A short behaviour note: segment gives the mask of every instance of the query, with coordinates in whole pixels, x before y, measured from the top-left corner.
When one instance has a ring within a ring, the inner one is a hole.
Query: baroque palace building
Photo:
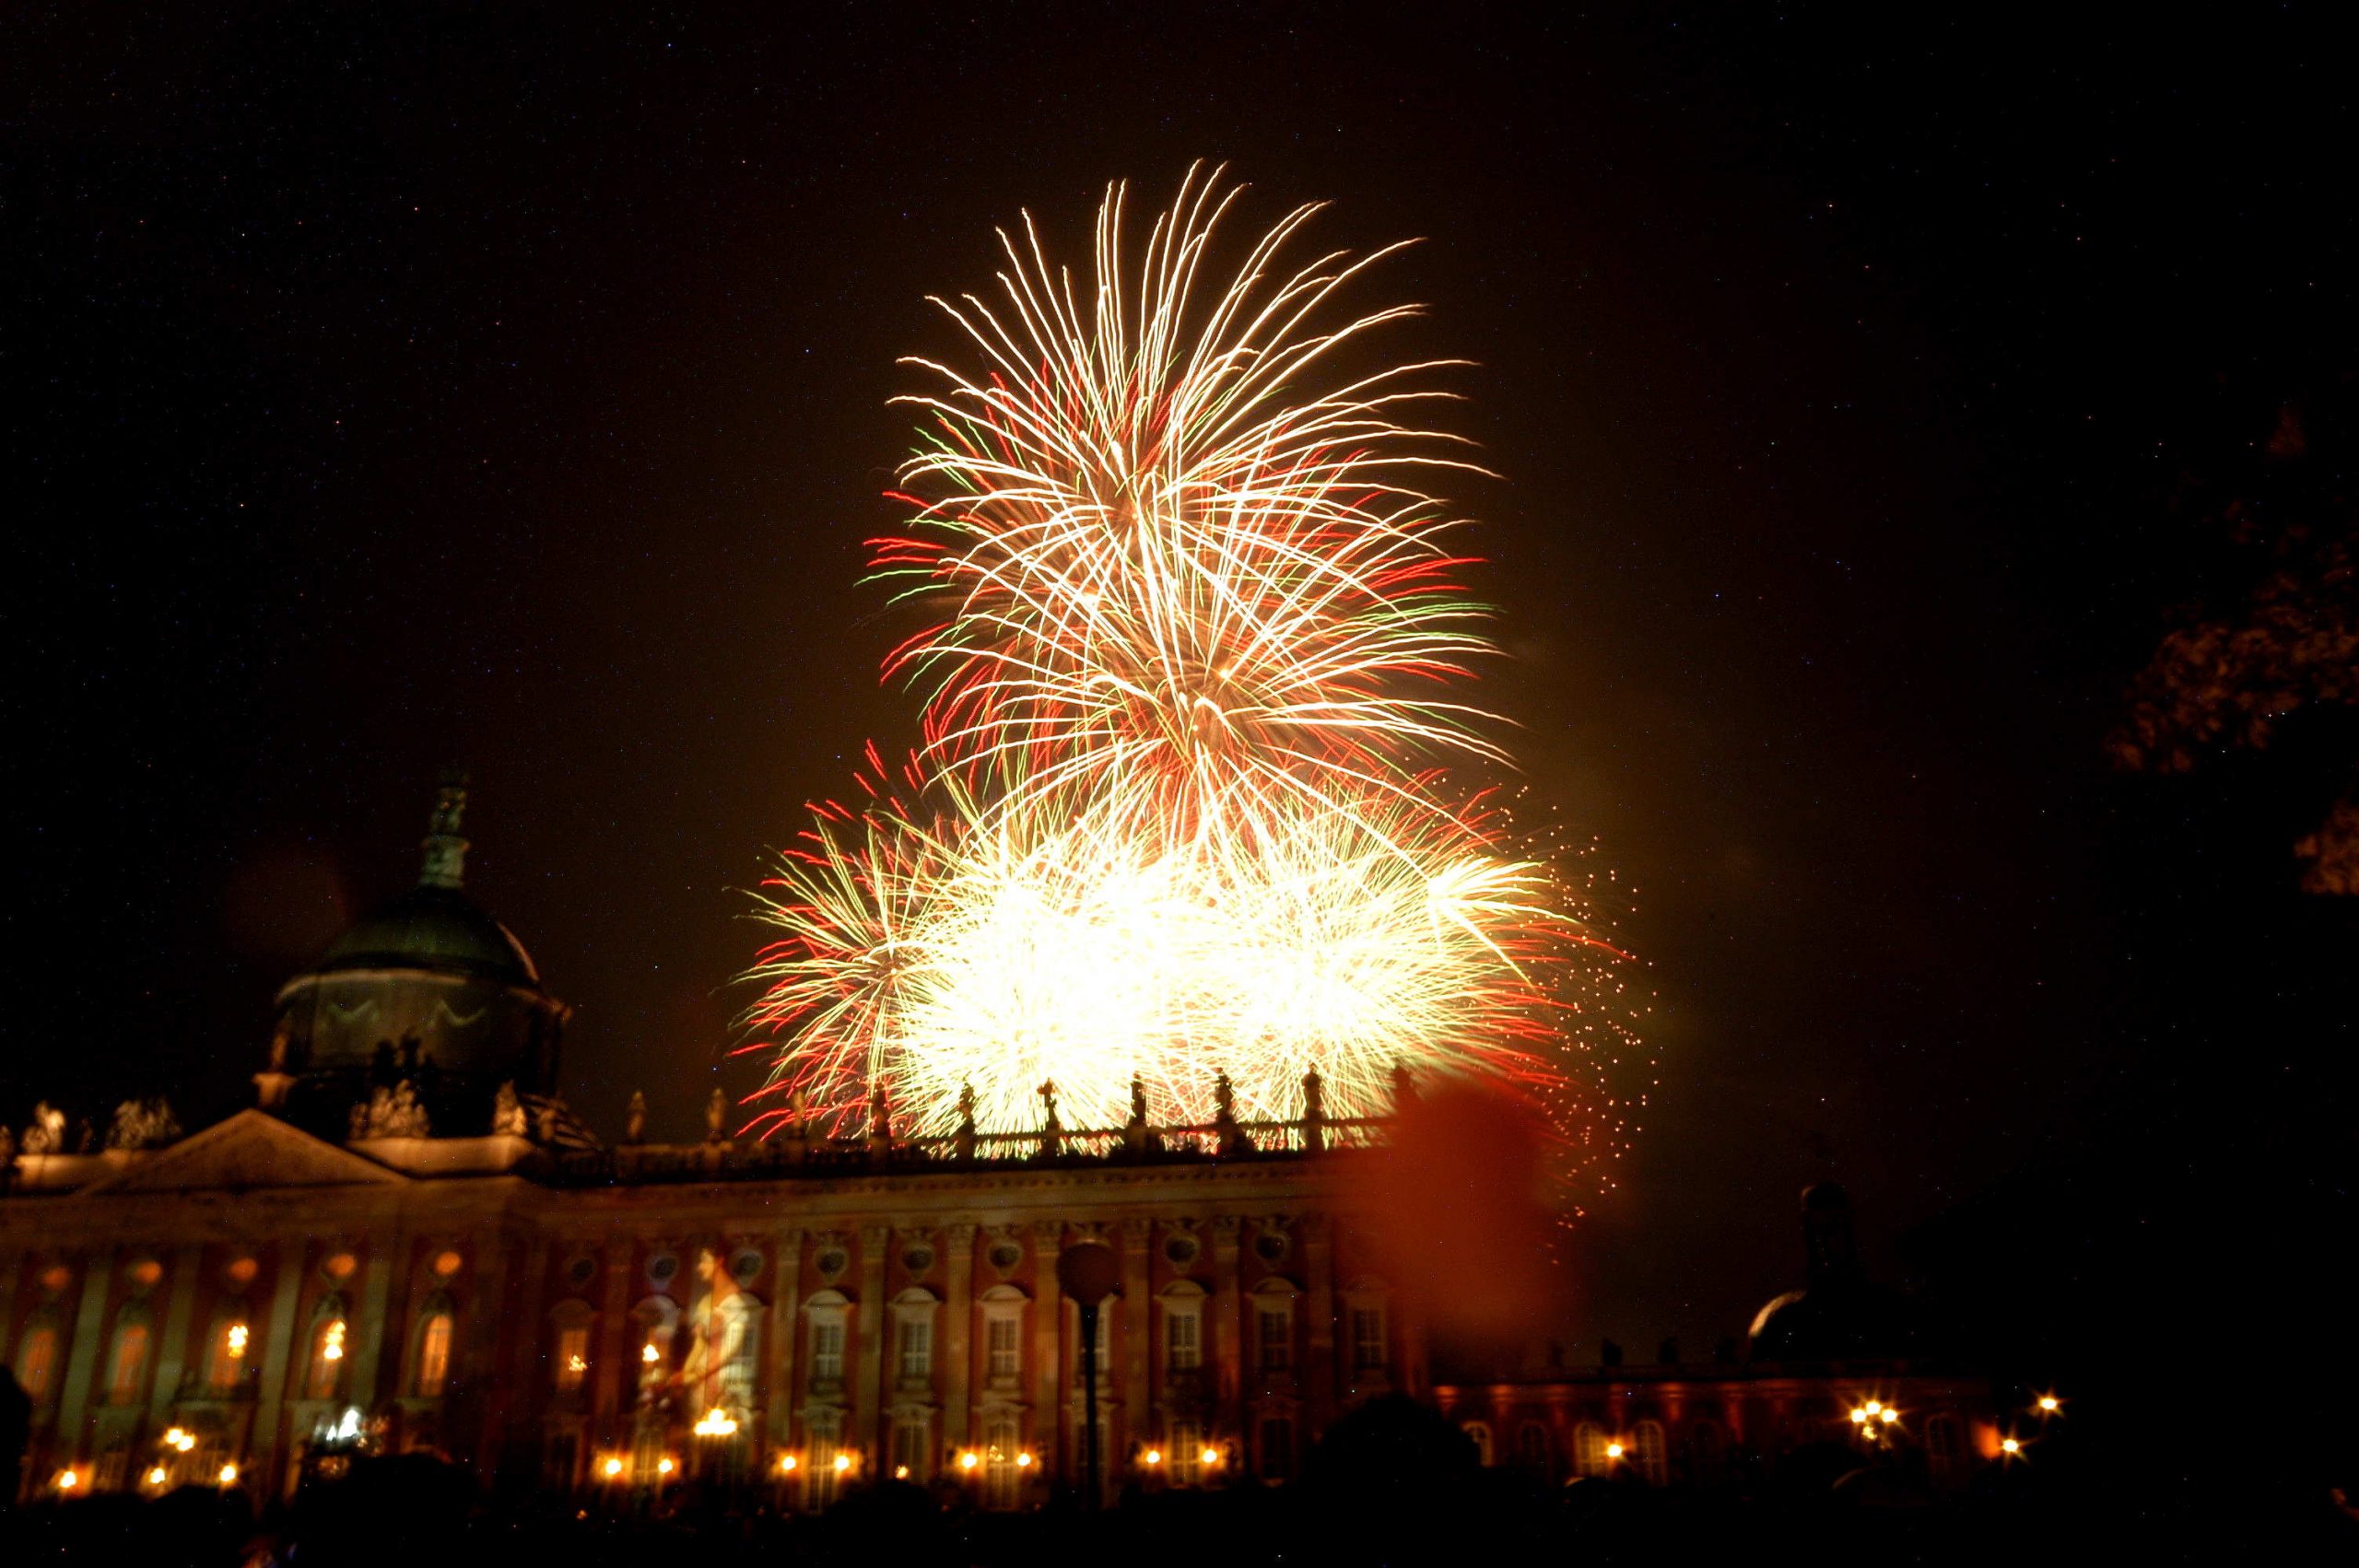
[[[1373,1395],[1400,1392],[1440,1406],[1493,1464],[1702,1484],[1819,1440],[1919,1446],[1935,1479],[1956,1483],[2001,1441],[1978,1384],[1926,1372],[1902,1303],[1858,1276],[1839,1193],[1813,1189],[1811,1286],[1765,1308],[1748,1363],[1437,1378],[1413,1296],[1393,1288],[1354,1205],[1352,1170],[1383,1137],[1381,1122],[1324,1117],[1314,1073],[1297,1121],[1152,1128],[1141,1103],[1122,1129],[1063,1129],[1050,1085],[1035,1132],[900,1138],[880,1101],[861,1138],[732,1139],[717,1092],[698,1144],[645,1143],[642,1100],[612,1147],[579,1125],[555,1090],[567,1013],[514,936],[462,892],[461,788],[449,782],[437,806],[418,886],[356,926],[283,989],[255,1107],[183,1137],[160,1102],[125,1103],[101,1141],[43,1106],[21,1138],[0,1129],[0,1347],[33,1407],[21,1493],[236,1485],[273,1497],[362,1453],[433,1451],[499,1489],[565,1492],[618,1505],[692,1484],[814,1509],[852,1485],[895,1477],[1018,1508],[1082,1476],[1086,1424],[1078,1307],[1057,1284],[1062,1252],[1102,1243],[1119,1263],[1096,1343],[1100,1471],[1106,1489],[1285,1481],[1329,1423]]]

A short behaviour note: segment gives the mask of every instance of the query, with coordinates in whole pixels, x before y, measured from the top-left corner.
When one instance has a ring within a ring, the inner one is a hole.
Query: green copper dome
[[[363,918],[332,944],[315,971],[322,974],[360,969],[418,968],[477,976],[537,987],[538,970],[515,935],[456,888],[421,884]]]

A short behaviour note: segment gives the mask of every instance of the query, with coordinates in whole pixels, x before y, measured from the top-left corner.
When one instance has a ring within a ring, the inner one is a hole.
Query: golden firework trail
[[[1381,1111],[1395,1067],[1507,1082],[1581,1127],[1567,1138],[1594,1142],[1599,1066],[1634,1042],[1614,951],[1547,855],[1527,852],[1499,805],[1448,771],[1504,762],[1492,717],[1460,698],[1479,661],[1494,654],[1489,610],[1464,593],[1459,519],[1426,486],[1470,469],[1460,437],[1427,426],[1445,360],[1350,371],[1367,338],[1416,309],[1347,311],[1342,296],[1391,250],[1291,259],[1318,206],[1297,208],[1223,267],[1215,245],[1239,193],[1193,170],[1134,252],[1127,245],[1123,187],[1109,189],[1083,276],[1052,263],[1029,216],[1003,246],[997,295],[936,300],[974,351],[968,367],[912,359],[935,386],[903,400],[925,414],[923,443],[900,471],[907,531],[871,543],[876,576],[930,617],[886,662],[921,695],[924,743],[893,782],[873,751],[860,805],[826,805],[766,890],[762,912],[780,931],[755,965],[754,1048],[775,1054],[767,1119],[815,1114],[830,1131],[854,1130],[879,1086],[911,1130],[948,1131],[967,1092],[985,1132],[1036,1127],[1042,1082],[1053,1080],[1074,1126],[1119,1125],[1140,1082],[1159,1123],[1203,1123],[1224,1074],[1244,1117],[1298,1116],[1305,1072],[1319,1069],[1335,1116]]]

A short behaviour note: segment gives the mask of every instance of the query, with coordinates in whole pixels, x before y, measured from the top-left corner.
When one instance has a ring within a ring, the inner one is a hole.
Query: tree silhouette
[[[2225,450],[2194,455],[2183,472],[2172,506],[2196,521],[2208,587],[2181,609],[2130,688],[2127,715],[2109,741],[2118,764],[2135,770],[2181,773],[2230,750],[2267,750],[2294,726],[2306,731],[2305,753],[2323,758],[2334,797],[2318,825],[2292,846],[2304,866],[2302,888],[2316,894],[2359,895],[2359,494],[2353,490],[2353,377],[2345,375],[2318,392],[2281,404],[2267,438],[2239,430]]]

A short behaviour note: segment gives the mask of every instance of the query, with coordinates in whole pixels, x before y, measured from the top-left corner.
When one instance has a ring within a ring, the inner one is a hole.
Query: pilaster
[[[265,1498],[279,1495],[286,1479],[282,1450],[286,1435],[284,1396],[295,1349],[296,1317],[307,1259],[305,1244],[300,1237],[280,1241],[273,1249],[275,1273],[272,1303],[264,1333],[264,1359],[249,1444],[254,1490]]]
[[[1338,1337],[1336,1331],[1336,1291],[1332,1219],[1324,1213],[1302,1215],[1297,1226],[1304,1249],[1309,1320],[1306,1346],[1308,1406],[1311,1431],[1323,1431],[1334,1418],[1338,1380]]]
[[[978,1227],[969,1222],[945,1226],[944,1236],[947,1252],[947,1300],[945,1310],[943,1357],[945,1383],[942,1442],[953,1451],[966,1445],[969,1431],[973,1364],[972,1329],[975,1313],[972,1283]]]
[[[886,1254],[892,1233],[888,1226],[867,1226],[861,1229],[861,1293],[854,1309],[859,1356],[852,1388],[853,1448],[861,1455],[865,1474],[874,1474],[887,1461],[880,1442],[881,1413],[886,1398],[883,1340],[888,1314],[884,1296]]]
[[[81,1272],[81,1286],[72,1340],[65,1364],[56,1437],[59,1454],[77,1457],[94,1377],[100,1375],[101,1340],[105,1338],[106,1310],[111,1286],[113,1248],[94,1249]]]
[[[801,1253],[804,1234],[800,1227],[787,1226],[773,1233],[776,1284],[759,1380],[769,1450],[780,1451],[792,1448],[795,1360],[798,1339]]]
[[[1207,1349],[1214,1370],[1214,1409],[1218,1428],[1226,1435],[1242,1431],[1242,1372],[1243,1366],[1242,1299],[1240,1271],[1240,1217],[1222,1214],[1212,1221],[1215,1285],[1210,1306],[1210,1343]]]
[[[609,1445],[620,1440],[626,1389],[636,1390],[639,1369],[635,1349],[627,1340],[634,1258],[632,1239],[624,1234],[612,1234],[605,1239],[602,1251],[605,1289],[598,1324],[597,1347],[593,1358],[594,1433],[597,1442]]]
[[[202,1245],[186,1244],[175,1250],[170,1266],[170,1292],[158,1344],[158,1364],[150,1393],[148,1424],[151,1430],[160,1430],[167,1422],[191,1362],[190,1337],[203,1260]]]
[[[1113,1472],[1132,1443],[1143,1439],[1152,1418],[1150,1371],[1153,1339],[1150,1246],[1154,1231],[1153,1221],[1144,1217],[1129,1217],[1121,1223],[1121,1293],[1117,1308],[1121,1330],[1116,1429],[1108,1437],[1108,1472]]]
[[[1062,1295],[1056,1274],[1063,1228],[1061,1221],[1040,1221],[1033,1223],[1035,1281],[1032,1323],[1034,1334],[1034,1442],[1038,1462],[1062,1474],[1062,1415],[1065,1402],[1059,1396],[1061,1363],[1059,1346]]]
[[[383,1350],[392,1329],[386,1315],[394,1261],[405,1252],[404,1227],[394,1227],[392,1235],[371,1235],[358,1250],[360,1274],[352,1375],[349,1385],[356,1403],[371,1406],[383,1395]]]

